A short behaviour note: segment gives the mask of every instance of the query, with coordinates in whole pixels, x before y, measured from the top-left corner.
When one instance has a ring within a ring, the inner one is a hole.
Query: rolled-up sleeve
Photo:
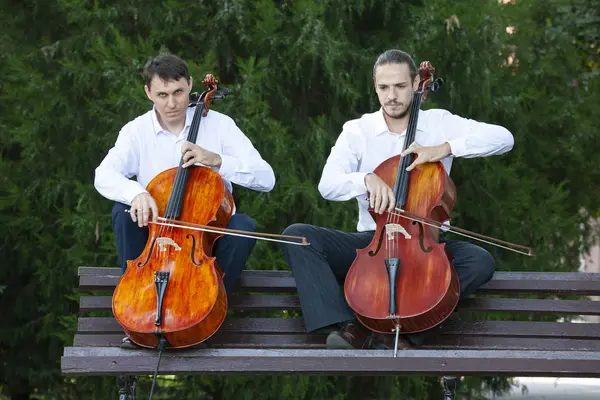
[[[341,201],[348,200],[367,193],[367,189],[364,180],[367,172],[358,172],[360,160],[360,152],[356,150],[360,147],[363,140],[360,135],[355,131],[358,129],[356,122],[351,122],[344,125],[341,133],[332,149],[324,167],[318,187],[320,193],[326,200]]]
[[[436,117],[434,119],[435,125],[441,127],[445,139],[449,144],[451,148],[451,152],[453,156],[466,158],[483,157],[502,154],[511,150],[514,145],[514,138],[510,131],[504,127],[497,125],[481,122],[461,117],[453,114],[445,110],[438,110]]]
[[[145,188],[139,183],[128,178],[138,175],[139,163],[139,151],[134,134],[134,129],[127,124],[120,132],[114,146],[110,149],[105,157],[95,171],[95,176],[94,185],[97,191],[103,196],[108,199],[130,205],[134,197],[141,193],[146,192]]]

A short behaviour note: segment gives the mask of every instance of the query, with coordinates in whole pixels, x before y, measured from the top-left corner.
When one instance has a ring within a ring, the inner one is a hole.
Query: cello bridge
[[[411,239],[411,235],[406,231],[402,225],[389,223],[385,225],[388,238],[388,240],[393,240],[394,238],[394,234],[397,233],[401,233],[404,235],[405,239]]]
[[[177,250],[175,251],[180,251],[181,247],[174,241],[170,238],[166,237],[157,237],[156,242],[159,246],[159,248],[161,252],[165,251],[167,246],[172,246]]]

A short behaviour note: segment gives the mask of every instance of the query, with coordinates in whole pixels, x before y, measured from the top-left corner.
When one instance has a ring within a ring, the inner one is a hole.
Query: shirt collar
[[[153,105],[151,115],[152,122],[154,134],[157,135],[161,133],[171,134],[163,128],[158,120],[157,113],[155,104]],[[195,108],[189,106],[186,110],[186,119],[183,131],[182,133],[188,132],[190,126],[193,118]]]
[[[373,128],[373,133],[377,136],[386,133],[390,132],[384,117],[383,110],[381,107],[377,112],[374,113]],[[422,110],[419,110],[419,117],[417,123],[417,130],[421,131],[425,131],[426,122],[424,120],[425,115],[424,115]]]

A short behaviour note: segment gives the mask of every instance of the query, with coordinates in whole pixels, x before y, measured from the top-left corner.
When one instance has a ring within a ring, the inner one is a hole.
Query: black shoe
[[[120,348],[125,349],[140,349],[141,347],[134,343],[134,341],[133,343],[129,337],[124,337],[126,338],[123,338]]]
[[[367,348],[368,345],[369,333],[368,329],[363,326],[359,323],[344,323],[339,330],[335,330],[329,334],[326,341],[326,345],[328,349],[360,349]]]

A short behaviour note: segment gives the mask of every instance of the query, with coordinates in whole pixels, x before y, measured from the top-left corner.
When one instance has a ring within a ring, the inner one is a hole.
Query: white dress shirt
[[[95,171],[95,187],[100,194],[108,199],[130,205],[134,197],[146,191],[147,184],[157,175],[168,168],[178,167],[182,156],[181,151],[182,142],[186,141],[196,107],[188,108],[184,129],[177,135],[164,130],[158,121],[154,106],[153,109],[127,123],[121,130],[114,145]],[[274,187],[275,181],[274,173],[271,167],[260,155],[249,140],[230,117],[211,109],[206,117],[202,117],[199,128],[196,143],[205,149],[220,155],[222,160],[221,167],[212,167],[219,172],[229,190],[232,190],[232,183],[254,190],[268,192]],[[130,179],[135,176],[136,180]]]
[[[346,122],[341,133],[332,149],[323,170],[318,190],[326,200],[342,201],[357,198],[359,214],[357,232],[376,230],[376,224],[368,212],[369,205],[366,186],[364,180],[367,173],[373,172],[378,165],[389,158],[398,155],[403,151],[406,131],[400,134],[390,132],[381,109],[377,112],[365,114],[360,118]],[[432,109],[426,111],[420,110],[415,137],[415,141],[422,146],[434,146],[448,142],[451,148],[451,155],[441,161],[449,175],[454,157],[474,158],[502,154],[512,149],[514,142],[512,134],[503,127],[460,117],[442,109]]]

